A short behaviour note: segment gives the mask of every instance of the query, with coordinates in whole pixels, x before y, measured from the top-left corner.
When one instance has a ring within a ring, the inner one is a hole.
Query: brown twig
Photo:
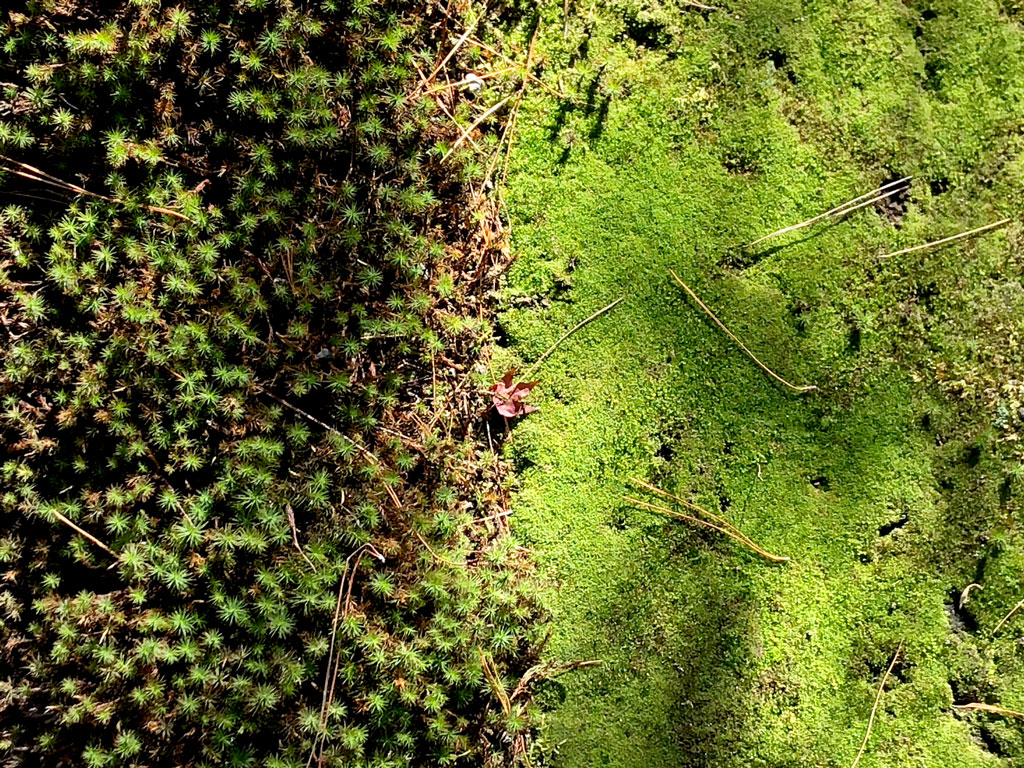
[[[385,558],[372,544],[368,543],[359,547],[347,557],[341,575],[332,624],[331,637],[329,646],[327,667],[324,680],[321,708],[318,721],[320,728],[314,739],[310,754],[307,759],[306,768],[310,768],[314,760],[319,763],[322,758],[323,744],[326,740],[325,730],[329,714],[329,710],[334,701],[334,694],[341,658],[340,652],[335,659],[334,651],[335,647],[339,620],[347,617],[350,607],[351,594],[357,570],[362,555],[367,552],[384,563]],[[352,559],[356,558],[355,565],[350,567]]]
[[[564,334],[533,362],[521,378],[528,378],[531,373],[565,341],[578,331],[594,320],[611,310],[625,299],[625,297],[620,297],[606,306],[597,311],[576,325]]]
[[[507,716],[511,715],[511,701],[499,676],[496,668],[492,669],[491,665],[493,664],[481,648],[479,651],[484,674],[501,706],[504,713]]]
[[[823,213],[802,222],[782,228],[742,246],[744,248],[750,248],[776,236],[799,230],[812,225],[827,218],[839,218],[857,209],[903,191],[903,186],[913,178],[909,176],[881,186],[869,192],[859,196]]]
[[[467,77],[455,82],[437,86],[420,94],[421,97],[444,91],[449,90],[478,81],[489,79],[510,72],[519,70],[519,67],[506,67],[506,68],[489,72],[471,77]]]
[[[506,96],[505,98],[490,107],[482,114],[469,126],[462,130],[461,134],[454,144],[442,158],[442,161],[450,156],[470,135],[470,133],[491,115],[504,105],[512,96]]]
[[[755,542],[734,525],[723,518],[677,495],[660,488],[637,477],[630,477],[630,481],[654,494],[673,501],[706,517],[732,531],[745,543],[752,548],[759,549]],[[780,561],[789,560],[782,557]]]
[[[450,51],[435,68],[428,77],[423,80],[420,85],[421,88],[430,84],[436,76],[461,47],[469,38],[479,20],[486,14],[482,12],[471,24],[467,26],[465,31]],[[486,12],[486,6],[484,10]]]
[[[1005,219],[971,230],[938,240],[879,256],[879,258],[885,259],[918,251],[942,245],[1005,226],[1011,222],[1012,218],[1005,218]]]
[[[504,133],[507,137],[506,149],[501,179],[502,183],[506,181],[515,134],[515,129],[521,106],[523,102],[530,79],[527,75],[531,72],[535,48],[541,25],[539,16],[529,44],[526,61],[523,71],[524,75],[518,97],[508,124],[507,129]]]
[[[102,200],[106,202],[122,205],[126,204],[122,200],[93,192],[74,184],[67,182],[28,164],[0,154],[0,160],[18,167],[13,168],[0,166],[0,170],[8,172],[33,181],[68,191]],[[145,204],[140,205],[147,211],[171,216],[194,224],[192,219],[177,211],[171,209]]]
[[[309,564],[311,568],[315,568],[313,563],[303,550],[298,539],[298,530],[295,515],[291,505],[288,502],[285,507],[287,519],[291,529],[293,542],[294,546],[303,558]]]
[[[437,560],[456,567],[464,567],[466,563],[459,563],[448,559],[436,553],[419,533],[416,531],[416,535],[419,540],[431,555]]]
[[[737,534],[732,528],[718,524],[662,506],[628,496],[623,496],[624,500],[637,506],[717,531],[751,549],[764,558],[776,563],[788,562],[790,558],[775,555],[765,550],[741,534]],[[706,514],[711,514],[702,510]]]
[[[954,705],[955,709],[980,711],[1012,717],[1024,720],[1024,713],[1004,708],[998,706],[975,702],[966,704]]]
[[[373,453],[350,437],[287,401],[260,387],[256,387],[256,390],[267,396],[313,423],[349,442],[354,447],[375,463],[379,464],[379,460]],[[397,504],[397,498],[394,499]]]
[[[573,99],[566,94],[561,93],[550,86],[538,77],[527,71],[526,75],[529,79],[535,82],[552,95],[558,98],[576,102]],[[471,38],[469,42],[474,45],[488,52],[501,58],[507,63],[515,64],[514,60],[490,46],[476,39]]]
[[[670,269],[669,273],[675,280],[690,296],[712,320],[720,328],[764,371],[773,378],[789,388],[797,392],[806,392],[818,389],[813,385],[797,386],[784,379],[757,358],[735,334],[727,328],[721,320],[706,306],[689,286],[685,284],[675,272]]]
[[[1024,607],[1024,599],[1023,599],[1015,605],[1000,621],[992,631],[993,637],[1009,620],[1013,616],[1019,611],[1021,607]]]
[[[549,679],[573,670],[595,666],[603,664],[603,660],[598,659],[594,660],[585,660],[561,663],[545,663],[533,666],[526,672],[509,698],[511,702],[525,692],[531,682],[536,679]]]
[[[886,682],[894,669],[903,647],[903,642],[902,640],[893,656],[892,660],[880,683],[870,715],[865,735],[859,750],[851,768],[856,768],[867,746],[872,730],[876,714],[882,698]]]
[[[60,512],[54,509],[50,509],[49,512],[61,522],[69,527],[105,551],[116,559],[118,556],[110,547],[94,536],[80,527]]]

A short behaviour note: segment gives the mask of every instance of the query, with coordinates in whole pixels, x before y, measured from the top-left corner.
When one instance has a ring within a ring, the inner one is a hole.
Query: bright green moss
[[[1014,626],[993,644],[990,629],[1021,597],[1016,401],[1002,387],[1020,376],[1020,226],[959,246],[878,262],[877,255],[1015,215],[1022,209],[1019,121],[1024,111],[1024,30],[995,3],[948,2],[928,4],[743,2],[706,15],[676,3],[574,4],[565,37],[560,3],[545,6],[538,50],[552,82],[562,82],[575,104],[532,90],[521,117],[507,195],[520,259],[510,275],[502,326],[514,343],[507,357],[531,361],[569,327],[619,295],[627,301],[565,343],[539,370],[538,412],[517,425],[509,451],[522,471],[513,525],[551,575],[554,630],[548,653],[559,660],[603,659],[603,666],[561,677],[540,694],[550,712],[543,745],[558,766],[849,766],[860,744],[881,674],[901,640],[906,648],[874,728],[863,766],[981,766],[1024,755],[1018,723],[954,712],[951,704],[975,698],[1024,709]],[[729,542],[633,508],[621,500],[630,474],[652,479],[726,516],[768,549],[794,558],[787,566],[772,566]],[[900,228],[873,206],[842,221],[776,240],[754,255],[735,247],[906,174],[916,178]],[[674,268],[754,351],[787,379],[820,387],[802,397],[773,384],[669,281]],[[960,611],[959,593],[974,580],[983,585]]]

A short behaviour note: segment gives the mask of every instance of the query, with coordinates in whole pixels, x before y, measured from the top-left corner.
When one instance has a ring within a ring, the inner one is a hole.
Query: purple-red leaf
[[[495,408],[500,415],[507,418],[512,418],[530,413],[537,410],[537,407],[525,402],[525,399],[539,382],[515,382],[515,369],[510,369],[500,381],[495,383],[492,388],[492,401]]]

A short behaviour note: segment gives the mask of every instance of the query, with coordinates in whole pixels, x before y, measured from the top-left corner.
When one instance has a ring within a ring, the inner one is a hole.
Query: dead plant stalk
[[[1003,227],[1011,222],[1012,218],[1005,218],[1005,219],[971,230],[938,240],[879,256],[882,260],[927,249],[936,247],[989,231]]]
[[[860,760],[866,749],[872,730],[877,711],[880,704],[886,683],[892,672],[902,651],[903,641],[901,641],[880,683],[870,715],[865,735],[859,750],[851,768],[856,768]]]
[[[783,378],[758,359],[736,335],[726,327],[722,321],[701,300],[696,294],[671,268],[668,272],[720,329],[724,331],[741,349],[751,359],[764,371],[770,376],[792,390],[800,393],[812,391],[818,388],[814,385],[797,386],[791,383]]]

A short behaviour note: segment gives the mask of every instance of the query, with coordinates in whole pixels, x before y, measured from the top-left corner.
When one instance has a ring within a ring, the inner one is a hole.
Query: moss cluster
[[[513,359],[532,360],[575,323],[622,294],[626,301],[570,338],[536,371],[538,411],[517,427],[510,451],[522,475],[513,524],[554,578],[552,656],[606,662],[548,684],[546,749],[558,766],[851,766],[858,750],[881,676],[901,641],[904,647],[860,766],[1007,766],[1024,754],[1021,725],[1008,719],[956,711],[952,704],[978,700],[1024,711],[1019,622],[991,631],[1021,597],[1021,474],[1022,268],[1024,33],[1019,10],[1006,3],[742,0],[705,12],[686,2],[615,0],[589,3],[543,4],[536,56],[569,99],[534,89],[524,105],[507,194],[520,258],[510,274],[507,311],[500,318]],[[724,539],[636,509],[623,501],[630,475],[650,479],[726,517],[771,551],[793,559],[773,567]],[[743,244],[908,174],[915,178],[906,197],[744,251]],[[671,282],[673,268],[760,357],[790,381],[819,388],[797,396],[772,382]],[[883,261],[877,256],[1006,218],[1017,222],[989,236]]]
[[[501,710],[491,689],[522,674],[530,656],[534,603],[521,552],[485,517],[502,498],[502,469],[483,457],[465,422],[477,400],[457,394],[456,379],[480,351],[484,259],[466,189],[480,173],[471,152],[448,153],[455,134],[433,99],[413,92],[459,31],[456,18],[411,3],[247,1],[163,3],[147,0],[107,4],[61,0],[6,8],[0,26],[0,283],[0,562],[0,760],[5,765],[303,765],[441,765],[503,760],[526,721],[523,708]]]

